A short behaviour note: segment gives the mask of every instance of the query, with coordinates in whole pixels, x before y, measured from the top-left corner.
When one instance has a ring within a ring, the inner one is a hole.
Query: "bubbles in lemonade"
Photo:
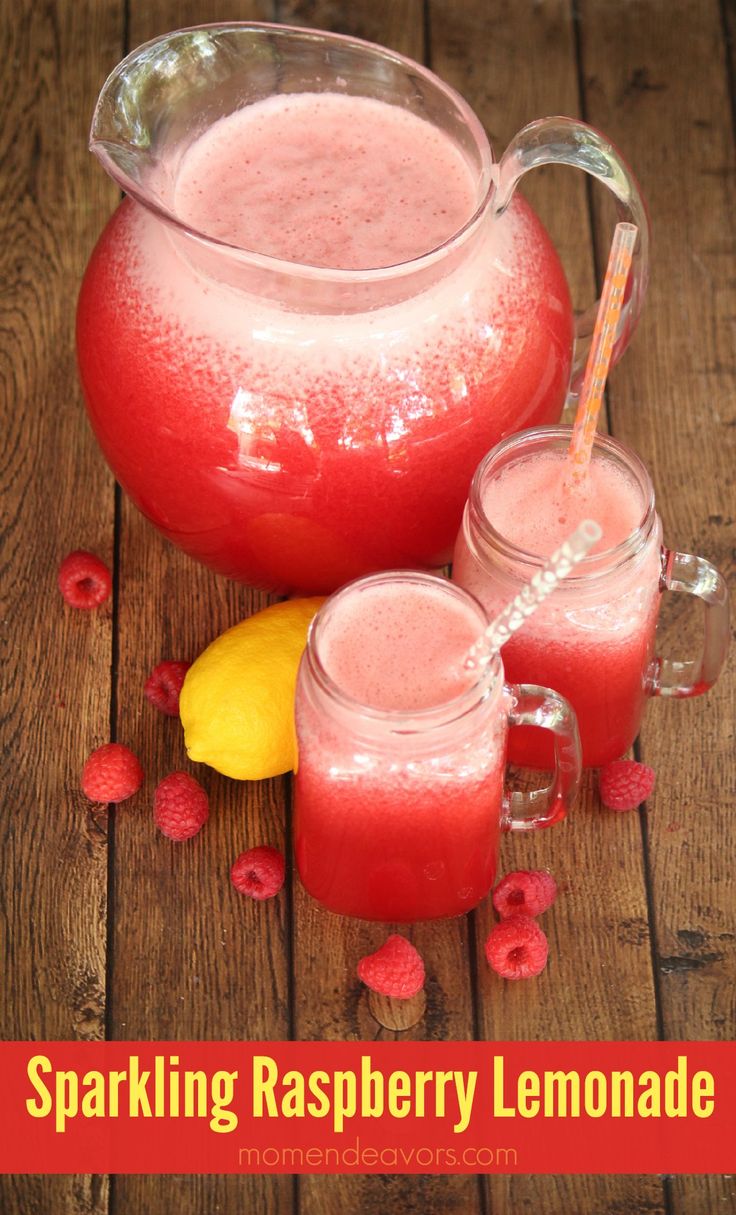
[[[401,263],[426,253],[446,241],[470,219],[478,203],[474,176],[460,151],[438,129],[405,109],[376,100],[329,93],[276,95],[215,122],[184,156],[176,178],[176,212],[184,222],[207,234],[245,249],[309,265],[346,269],[377,268]]]
[[[527,553],[546,558],[587,518],[596,519],[603,534],[591,551],[591,555],[613,548],[627,539],[641,523],[645,507],[635,480],[620,466],[595,458],[587,476],[571,488],[567,478],[564,451],[537,451],[501,468],[483,488],[481,498],[484,515],[497,532]]]
[[[319,648],[322,662],[330,677],[342,692],[364,705],[379,710],[406,712],[428,709],[443,704],[471,687],[476,675],[465,667],[464,659],[480,632],[475,613],[462,608],[454,596],[418,584],[382,585],[365,590],[341,602],[339,613],[323,629]]]
[[[405,109],[360,96],[309,93],[276,97],[252,104],[214,124],[175,159],[159,166],[160,186],[180,220],[226,244],[205,246],[129,199],[122,204],[104,232],[88,267],[78,308],[78,350],[82,381],[97,438],[126,492],[161,531],[190,554],[231,577],[284,590],[327,591],[363,572],[400,566],[433,567],[447,561],[474,466],[501,434],[558,417],[569,376],[572,324],[567,286],[558,259],[538,219],[519,197],[501,217],[488,217],[452,256],[410,273],[347,284],[324,268],[382,267],[429,251],[466,224],[479,202],[476,177],[449,136]],[[232,243],[323,268],[281,275],[232,253]]]

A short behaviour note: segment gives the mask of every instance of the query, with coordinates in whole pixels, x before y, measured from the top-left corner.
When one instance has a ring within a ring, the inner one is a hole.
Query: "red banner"
[[[126,1042],[104,1043],[0,1043],[3,1091],[0,1106],[0,1171],[9,1173],[736,1173],[736,1043],[677,1042],[445,1043]]]

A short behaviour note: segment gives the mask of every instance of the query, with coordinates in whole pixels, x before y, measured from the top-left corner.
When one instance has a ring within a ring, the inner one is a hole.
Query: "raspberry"
[[[546,936],[535,920],[527,915],[514,915],[497,923],[490,932],[485,944],[486,957],[490,965],[501,977],[512,980],[537,976],[545,967],[548,955],[548,944]]]
[[[600,770],[599,781],[599,789],[602,803],[608,808],[618,811],[634,810],[651,795],[655,784],[655,772],[650,766],[631,760],[622,759],[610,762]]]
[[[209,817],[209,804],[207,794],[198,782],[186,772],[177,771],[164,778],[157,786],[154,796],[154,816],[156,824],[163,834],[176,841],[186,840],[196,835]]]
[[[552,875],[545,871],[516,871],[506,875],[497,885],[492,896],[493,905],[500,918],[505,919],[513,915],[537,916],[552,906],[557,894],[557,884]]]
[[[186,673],[191,665],[188,661],[165,661],[158,664],[150,674],[144,685],[144,694],[151,704],[165,714],[174,717],[179,716],[179,697]]]
[[[137,792],[143,783],[144,772],[135,754],[127,747],[118,743],[108,743],[96,749],[88,758],[83,769],[81,783],[82,791],[90,801],[102,803],[117,803],[127,799]]]
[[[112,590],[112,579],[109,569],[95,554],[80,549],[68,554],[61,563],[58,573],[58,586],[67,604],[75,608],[89,610],[97,607],[107,600]]]
[[[414,946],[406,938],[393,933],[377,951],[361,959],[357,968],[358,977],[372,990],[383,995],[396,998],[406,999],[415,995],[422,989],[425,979],[425,970],[423,960]]]
[[[232,883],[238,892],[258,900],[264,900],[275,896],[283,886],[285,874],[285,858],[276,848],[268,846],[258,846],[241,853],[232,865],[230,873]]]

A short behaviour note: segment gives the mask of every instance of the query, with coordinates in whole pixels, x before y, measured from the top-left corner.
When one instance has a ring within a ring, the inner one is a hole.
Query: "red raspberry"
[[[144,694],[151,704],[165,714],[174,717],[179,716],[179,697],[186,673],[192,663],[181,661],[165,661],[158,664],[151,673],[144,685]]]
[[[527,915],[514,915],[494,925],[485,943],[486,957],[490,965],[501,977],[514,980],[536,976],[545,968],[548,955],[548,944],[546,936],[535,920]]]
[[[58,573],[58,586],[67,604],[75,608],[89,610],[97,607],[107,600],[112,590],[112,579],[109,569],[95,554],[80,549],[68,554],[61,563]]]
[[[557,895],[557,885],[553,876],[546,871],[516,871],[506,875],[498,884],[493,893],[492,899],[495,910],[502,919],[515,915],[537,916],[551,907]]]
[[[163,779],[157,786],[154,796],[154,816],[156,824],[162,832],[172,840],[179,841],[187,840],[197,834],[209,817],[209,807],[208,796],[200,784],[186,772],[177,771]]]
[[[264,900],[275,896],[283,886],[285,874],[285,859],[281,852],[271,846],[258,846],[241,853],[232,865],[230,873],[232,883],[237,891],[244,895],[248,895],[257,900]]]
[[[393,933],[377,951],[361,959],[357,968],[358,977],[373,991],[394,998],[406,999],[415,995],[422,989],[425,979],[425,968],[422,958],[414,946],[406,938]]]
[[[602,803],[608,808],[618,811],[634,810],[651,795],[655,784],[655,772],[650,766],[631,760],[623,759],[610,762],[601,769],[599,777],[599,789]]]
[[[118,743],[108,743],[96,749],[88,758],[83,769],[81,783],[82,791],[89,800],[100,803],[117,803],[127,799],[138,791],[144,781],[144,772],[135,754],[127,747]]]

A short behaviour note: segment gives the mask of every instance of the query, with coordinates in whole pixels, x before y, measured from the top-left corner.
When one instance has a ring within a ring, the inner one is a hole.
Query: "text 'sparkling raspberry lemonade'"
[[[392,580],[388,574],[347,588],[329,601],[315,621],[298,682],[296,707],[299,761],[295,784],[295,848],[299,873],[308,891],[329,909],[363,918],[402,921],[460,914],[479,903],[493,883],[497,859],[506,737],[505,697],[500,662],[480,677],[463,666],[465,656],[486,622],[480,606],[440,579]]]
[[[570,431],[550,427],[501,443],[478,468],[455,553],[452,578],[479,598],[493,617],[534,574],[534,559],[546,558],[584,518],[595,518],[604,535],[578,568],[502,648],[506,676],[513,681],[538,682],[558,691],[571,703],[577,715],[585,766],[598,766],[625,753],[638,732],[654,655],[654,639],[659,603],[661,526],[650,501],[651,487],[642,465],[611,439],[597,438],[587,475],[580,485],[569,486],[566,448]],[[510,732],[509,757],[515,762],[543,768],[551,766],[551,753],[542,731],[524,727]]]
[[[359,270],[406,263],[444,243],[466,224],[479,204],[477,175],[449,135],[406,109],[372,98],[328,93],[283,94],[256,102],[220,119],[186,147],[156,165],[158,188],[181,223],[223,245],[198,241],[130,199],[123,203],[102,235],[85,277],[78,312],[79,361],[90,414],[102,448],[128,494],[165,535],[212,568],[237,578],[287,589],[330,590],[359,573],[398,566],[435,566],[448,559],[472,471],[482,454],[504,433],[558,417],[569,377],[573,330],[568,291],[560,263],[538,219],[519,197],[491,224],[481,225],[459,253],[421,270],[421,281],[399,275],[360,304],[337,282],[328,302],[306,278],[240,260],[229,245],[324,269]]]

